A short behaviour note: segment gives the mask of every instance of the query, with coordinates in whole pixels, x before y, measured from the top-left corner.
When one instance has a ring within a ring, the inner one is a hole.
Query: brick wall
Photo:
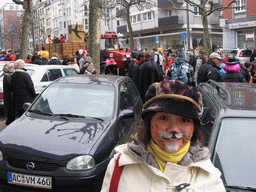
[[[251,17],[256,16],[256,1],[254,0],[247,0],[247,17]]]
[[[4,32],[3,36],[4,40],[3,42],[5,50],[6,51],[12,48],[14,52],[14,50],[19,48],[19,36],[15,31],[18,29],[22,30],[21,29],[21,25],[19,21],[23,19],[21,18],[23,17],[17,16],[17,11],[6,11],[6,9],[3,13]],[[15,26],[15,30],[13,30],[14,28]]]
[[[231,9],[227,9],[223,11],[223,18],[226,19],[232,19],[233,10]],[[231,1],[232,0],[223,0],[223,6],[227,6]],[[252,0],[250,1],[254,1],[256,0]]]

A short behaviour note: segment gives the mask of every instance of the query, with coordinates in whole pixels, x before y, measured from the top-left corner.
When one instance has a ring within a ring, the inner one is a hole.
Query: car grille
[[[8,158],[7,160],[9,164],[13,167],[17,168],[24,169],[28,170],[27,165],[29,162],[33,162],[35,166],[36,167],[32,170],[35,171],[53,171],[57,170],[59,166],[57,165],[59,164],[45,163],[33,161],[23,160],[11,158]]]

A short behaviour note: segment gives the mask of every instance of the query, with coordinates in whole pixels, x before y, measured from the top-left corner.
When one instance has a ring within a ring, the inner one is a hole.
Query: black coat
[[[246,81],[244,77],[241,73],[230,73],[228,72],[226,73],[221,76],[221,80],[219,81],[224,82],[242,82],[246,83]]]
[[[3,93],[4,107],[4,111],[6,116],[13,115],[14,115],[13,104],[13,92],[11,84],[11,80],[12,76],[13,73],[6,73],[4,74],[3,83]]]
[[[36,95],[35,92],[34,85],[31,78],[28,73],[27,73],[22,70],[16,70],[14,74],[12,76],[11,82],[13,90],[14,96],[15,109],[18,110],[16,111],[23,109],[23,104],[26,102],[31,102],[35,99]]]
[[[206,82],[210,79],[215,80],[213,81],[219,82],[220,80],[220,76],[217,71],[213,66],[217,66],[216,65],[210,58],[206,63],[201,66],[198,72],[197,80],[197,84],[201,83],[202,82]]]
[[[62,62],[58,59],[57,58],[55,59],[56,58],[52,59],[48,62],[48,65],[62,65]]]
[[[162,68],[157,65],[154,61],[145,61],[140,67],[140,90],[139,88],[140,95],[144,103],[145,102],[145,98],[146,90],[147,92],[149,86],[154,83],[157,82],[163,81],[163,72]]]

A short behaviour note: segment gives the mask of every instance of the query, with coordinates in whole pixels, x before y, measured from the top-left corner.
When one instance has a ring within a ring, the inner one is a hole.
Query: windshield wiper
[[[79,115],[69,114],[53,114],[53,116],[69,117],[74,118],[89,118],[98,120],[103,121],[105,121],[103,119],[96,117],[92,117]]]
[[[40,111],[41,110],[30,110],[27,112],[31,112],[43,115],[53,116],[53,114]]]
[[[86,118],[85,116],[70,114],[53,114],[53,116],[59,116],[64,117],[68,117],[81,118]]]
[[[239,186],[225,186],[226,190],[235,190],[235,192],[237,188],[237,191],[241,191],[239,192],[244,191],[248,191],[255,192],[256,190],[256,188],[249,187]]]

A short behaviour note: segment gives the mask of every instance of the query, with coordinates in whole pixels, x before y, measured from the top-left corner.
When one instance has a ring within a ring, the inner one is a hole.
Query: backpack
[[[185,83],[188,83],[188,77],[186,71],[182,68],[184,64],[186,64],[185,62],[180,65],[172,64],[174,65],[174,69],[171,74],[172,79],[177,80],[179,80]]]

